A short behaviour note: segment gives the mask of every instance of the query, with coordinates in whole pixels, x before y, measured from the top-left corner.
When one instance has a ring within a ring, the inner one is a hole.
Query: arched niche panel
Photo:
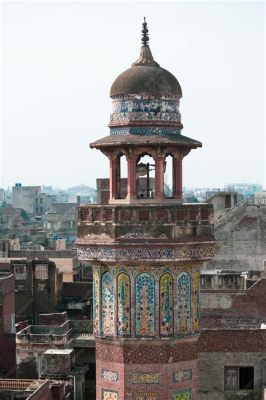
[[[160,335],[173,335],[174,331],[174,327],[173,323],[174,319],[173,310],[173,276],[169,273],[164,273],[160,278],[160,299],[159,297],[160,305]]]
[[[193,330],[197,331],[198,329],[199,331],[200,323],[200,273],[199,271],[195,271],[193,275]]]
[[[130,298],[131,292],[130,288],[131,284],[130,281],[130,277],[125,273],[120,273],[117,278],[117,333],[122,336],[126,335],[130,335],[131,331],[131,316],[130,307],[131,309]]]
[[[102,334],[108,336],[115,334],[114,300],[114,287],[113,280],[111,276],[110,272],[106,271],[102,276],[102,330]]]
[[[99,273],[98,271],[94,271],[93,276],[93,318],[94,330],[94,334],[99,334],[100,332],[100,278]]]
[[[177,280],[177,331],[183,333],[190,331],[191,327],[191,279],[189,274],[183,271],[179,276]]]
[[[141,273],[136,277],[135,284],[135,331],[137,336],[155,336],[155,285],[153,276],[147,273]]]

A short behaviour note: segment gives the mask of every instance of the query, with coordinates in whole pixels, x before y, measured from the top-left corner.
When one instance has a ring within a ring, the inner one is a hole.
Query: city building
[[[11,260],[10,265],[10,269],[15,278],[15,291],[16,313],[16,320],[17,322],[25,320],[38,321],[38,317],[40,313],[52,313],[56,311],[56,307],[61,300],[62,290],[62,273],[59,273],[54,262],[47,259],[39,259],[35,260],[23,259],[18,260]]]
[[[15,286],[14,275],[12,275],[8,272],[0,272],[0,377],[3,376],[15,377],[15,332],[16,334],[15,325]]]
[[[180,134],[183,127],[180,117],[179,106],[182,90],[176,78],[153,59],[149,44],[147,24],[144,19],[142,45],[139,58],[128,70],[119,75],[112,85],[110,94],[113,106],[110,123],[110,135],[91,144],[91,148],[100,149],[110,160],[109,204],[80,206],[79,213],[77,248],[79,259],[90,263],[93,267],[93,280],[94,288],[93,307],[94,333],[96,344],[96,400],[111,400],[130,399],[135,400],[196,399],[198,391],[198,345],[200,324],[199,301],[199,286],[200,270],[203,262],[213,257],[215,245],[212,222],[212,205],[202,203],[184,204],[182,198],[182,159],[193,149],[201,147],[201,143]],[[121,178],[121,159],[127,163],[127,182],[126,193],[122,191]],[[170,183],[165,188],[166,174]],[[140,179],[146,183],[140,186]],[[154,187],[150,184],[154,178]]]

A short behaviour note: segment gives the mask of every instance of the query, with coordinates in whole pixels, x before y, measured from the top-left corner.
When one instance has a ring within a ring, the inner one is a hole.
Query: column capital
[[[189,153],[191,149],[182,149],[184,150],[180,150],[174,153],[173,155],[176,160],[181,160]]]

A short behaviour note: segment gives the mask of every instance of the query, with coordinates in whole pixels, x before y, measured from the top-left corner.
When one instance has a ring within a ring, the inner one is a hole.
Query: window
[[[253,389],[254,387],[254,367],[248,366],[241,366],[235,367],[237,366],[233,366],[231,367],[225,367],[224,372],[224,389],[227,390],[246,390]]]
[[[43,264],[45,265],[38,264],[40,265],[36,265],[35,274],[35,278],[41,280],[47,280],[48,278],[48,265]]]
[[[13,267],[15,269],[13,269],[16,281],[17,280],[26,280],[27,276],[26,267],[26,265],[20,264],[14,264]]]

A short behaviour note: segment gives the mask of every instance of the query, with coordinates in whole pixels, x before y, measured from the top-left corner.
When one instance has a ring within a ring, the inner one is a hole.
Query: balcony
[[[121,205],[83,205],[79,208],[77,248],[80,259],[106,261],[107,259],[114,261],[136,258],[140,260],[159,259],[165,260],[198,258],[200,252],[200,258],[206,260],[214,256],[213,215],[212,205],[201,203],[177,204]],[[203,250],[208,246],[207,253]]]
[[[89,235],[107,235],[112,239],[125,239],[129,237],[128,234],[135,233],[135,239],[139,238],[160,239],[171,239],[175,240],[187,238],[189,241],[193,238],[213,238],[213,225],[212,221],[213,211],[211,205],[203,203],[196,204],[154,205],[130,205],[126,206],[112,205],[83,205],[79,208],[78,229],[78,239],[82,239]]]

